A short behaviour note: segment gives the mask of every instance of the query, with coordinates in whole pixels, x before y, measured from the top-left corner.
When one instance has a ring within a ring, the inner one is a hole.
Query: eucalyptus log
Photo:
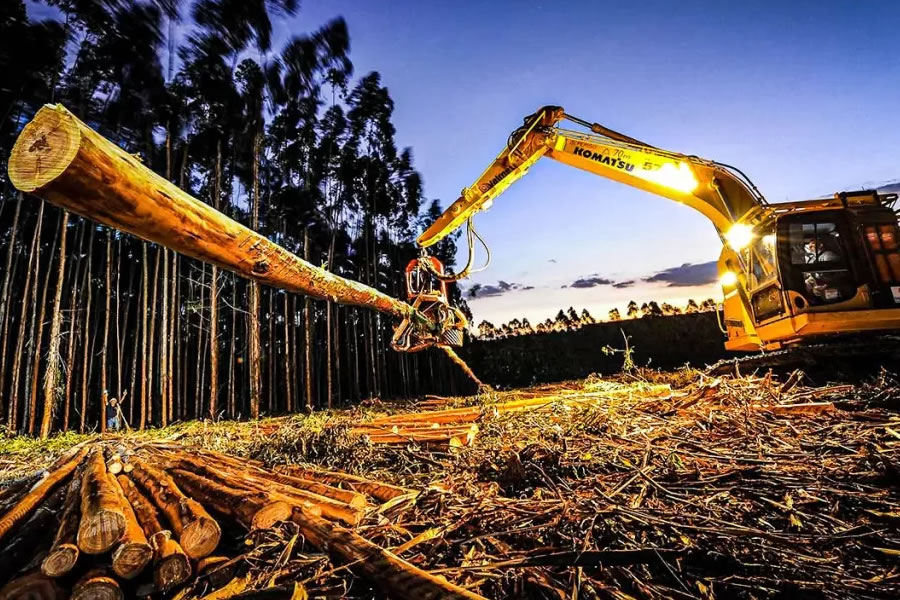
[[[261,476],[254,470],[242,469],[221,463],[212,468],[189,456],[183,454],[171,457],[179,467],[198,473],[226,485],[232,482],[239,482],[242,487],[251,490],[269,492],[273,498],[287,501],[292,505],[312,504],[320,511],[322,516],[334,520],[339,520],[351,526],[357,525],[365,514],[363,509],[351,507],[345,503],[304,490],[295,488]]]
[[[107,571],[103,569],[92,569],[81,578],[74,586],[72,592],[71,600],[122,600],[123,596],[122,591],[115,579],[113,579]]]
[[[79,556],[79,549],[77,543],[77,534],[80,517],[81,489],[81,478],[76,475],[70,481],[61,518],[59,527],[50,550],[41,565],[41,571],[46,575],[52,577],[58,577],[68,574],[76,564]]]
[[[170,472],[179,484],[186,492],[206,506],[218,513],[227,516],[249,530],[272,528],[275,523],[291,519],[292,507],[285,501],[276,499],[270,494],[263,491],[250,492],[234,488],[208,479],[186,470],[175,469]]]
[[[305,540],[317,548],[328,553],[335,560],[349,565],[351,570],[373,583],[389,596],[403,600],[485,600],[481,596],[429,573],[400,558],[350,530],[314,515],[305,513],[300,507],[294,510],[293,518]]]
[[[119,486],[108,477],[102,450],[96,446],[87,461],[82,475],[81,494],[81,519],[77,535],[77,543],[82,552],[89,554],[100,554],[107,551],[122,538],[125,531],[126,523]]]
[[[338,276],[303,260],[262,236],[194,198],[148,168],[136,156],[129,154],[101,136],[61,105],[45,105],[21,132],[9,156],[8,168],[11,181],[15,187],[85,217],[165,246],[182,254],[213,264],[264,284],[334,302],[370,308],[401,318],[409,317],[422,327],[433,327],[428,319],[409,305],[370,287]]]
[[[322,481],[339,485],[345,485],[353,489],[366,494],[382,502],[387,502],[400,496],[415,494],[413,490],[345,473],[287,465],[277,466],[275,471],[285,473],[298,478]]]
[[[120,494],[126,525],[123,537],[112,553],[112,569],[117,576],[126,579],[131,579],[141,573],[153,556],[153,552],[132,507],[125,497],[124,492],[113,473],[108,476]]]
[[[34,571],[11,580],[0,589],[0,600],[62,600],[69,597],[54,580],[38,571]]]
[[[171,532],[163,528],[159,521],[157,510],[149,499],[140,492],[130,478],[124,475],[118,475],[117,479],[124,494],[132,508],[148,540],[153,551],[154,565],[154,581],[159,589],[166,590],[186,581],[191,576],[191,566],[189,558],[178,543],[171,538]]]
[[[187,496],[180,490],[170,475],[144,461],[135,459],[134,470],[131,475],[147,492],[172,526],[173,530],[186,554],[193,559],[198,559],[209,555],[217,546],[221,537],[221,530],[218,524],[198,502]]]
[[[45,478],[41,480],[18,501],[0,520],[0,543],[6,537],[15,526],[29,517],[32,513],[59,485],[63,484],[81,462],[88,451],[87,446],[82,446],[64,455],[65,460]]]

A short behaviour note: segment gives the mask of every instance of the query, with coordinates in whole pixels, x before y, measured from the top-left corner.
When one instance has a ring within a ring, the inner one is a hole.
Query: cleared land
[[[900,596],[900,385],[888,372],[861,385],[813,385],[799,373],[789,377],[712,378],[690,370],[670,374],[642,371],[635,374],[463,398],[432,398],[418,406],[372,402],[353,410],[244,423],[191,424],[104,440],[136,448],[149,441],[163,441],[256,459],[269,468],[284,463],[327,468],[418,491],[418,495],[385,505],[372,504],[352,531],[414,565],[484,597],[607,598],[892,598]],[[294,522],[260,532],[223,531],[223,547],[231,560],[227,577],[196,579],[183,597],[201,597],[232,581],[235,593],[272,586],[290,598],[298,581],[311,597],[372,598],[374,582],[307,543]],[[0,457],[3,478],[19,477],[49,462],[86,437],[66,436],[43,445],[17,438],[3,441]]]

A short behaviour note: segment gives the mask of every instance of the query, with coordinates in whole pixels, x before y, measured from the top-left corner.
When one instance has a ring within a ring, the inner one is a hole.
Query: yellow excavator
[[[719,162],[660,149],[597,124],[568,115],[560,106],[546,106],[524,119],[524,124],[510,135],[506,147],[469,188],[417,239],[423,257],[406,268],[409,298],[426,298],[429,302],[446,303],[446,282],[464,278],[472,272],[475,232],[471,220],[544,156],[577,168],[691,206],[710,220],[724,243],[717,269],[725,298],[719,324],[726,336],[725,348],[736,351],[777,350],[838,336],[900,330],[900,247],[895,194],[880,194],[873,190],[835,193],[831,198],[770,204],[741,170]],[[442,334],[419,334],[407,323],[401,324],[393,342],[395,349],[413,351],[432,345],[460,345],[465,321],[458,310],[448,307],[435,313],[448,315]],[[469,263],[458,274],[448,275],[425,251],[464,224],[469,228]],[[589,131],[575,131],[559,127],[565,119]]]

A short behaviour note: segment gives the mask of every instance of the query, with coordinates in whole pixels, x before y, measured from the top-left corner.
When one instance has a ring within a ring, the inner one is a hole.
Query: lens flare
[[[725,235],[726,240],[731,248],[735,250],[740,250],[746,247],[752,242],[754,235],[752,226],[745,224],[737,223],[731,227],[731,228]]]

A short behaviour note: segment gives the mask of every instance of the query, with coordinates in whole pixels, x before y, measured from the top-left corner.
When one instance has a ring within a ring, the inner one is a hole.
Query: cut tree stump
[[[187,496],[179,489],[170,475],[142,460],[134,460],[134,470],[131,475],[148,493],[156,505],[167,518],[179,540],[181,546],[186,554],[194,560],[208,556],[217,546],[221,537],[221,529],[218,524],[198,502]]]
[[[116,484],[108,478],[102,450],[97,446],[87,460],[82,476],[81,493],[81,518],[77,536],[77,543],[82,552],[89,554],[100,554],[107,551],[123,537],[126,525],[120,490]]]
[[[46,575],[52,577],[60,577],[69,573],[75,565],[79,556],[79,549],[77,543],[77,534],[80,517],[81,491],[81,478],[77,475],[72,477],[68,489],[59,527],[50,550],[41,565],[41,571]]]

